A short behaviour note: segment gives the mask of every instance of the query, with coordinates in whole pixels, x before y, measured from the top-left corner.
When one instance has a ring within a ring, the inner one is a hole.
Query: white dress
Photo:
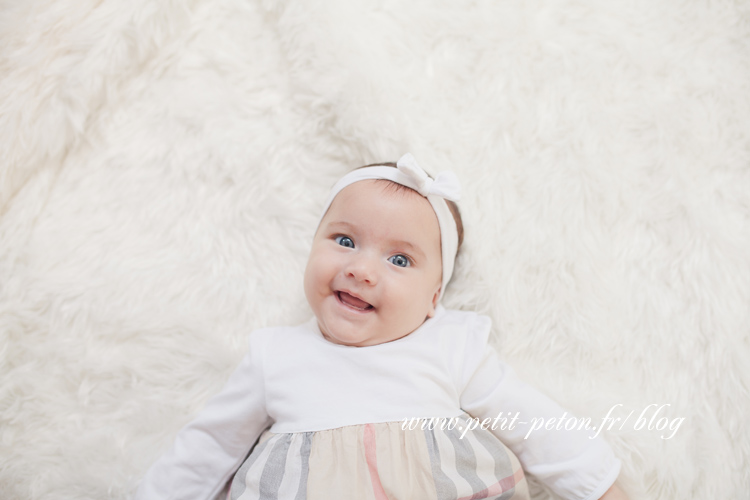
[[[598,499],[616,480],[621,465],[606,442],[586,430],[538,430],[528,433],[532,422],[562,417],[564,410],[552,400],[520,381],[489,345],[490,318],[474,313],[438,308],[434,316],[405,338],[365,348],[333,344],[323,337],[314,318],[299,326],[259,329],[250,335],[250,349],[224,388],[177,436],[173,447],[150,468],[136,492],[136,500],[167,499],[211,500],[231,482],[231,497],[244,499],[303,499],[334,498],[395,499],[524,498],[527,494],[524,471],[535,476],[563,498]],[[485,430],[475,424],[485,420]]]

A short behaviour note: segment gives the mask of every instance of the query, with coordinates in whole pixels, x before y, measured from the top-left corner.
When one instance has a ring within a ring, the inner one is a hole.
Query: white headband
[[[451,171],[442,172],[433,179],[418,165],[415,158],[408,152],[398,160],[396,169],[385,166],[376,166],[357,169],[345,175],[332,188],[324,205],[319,225],[337,194],[346,187],[358,181],[372,179],[385,179],[409,187],[423,196],[429,201],[437,217],[440,231],[442,262],[442,285],[439,299],[441,298],[452,275],[458,244],[458,235],[455,221],[445,200],[458,202],[460,198],[461,187],[457,176]]]

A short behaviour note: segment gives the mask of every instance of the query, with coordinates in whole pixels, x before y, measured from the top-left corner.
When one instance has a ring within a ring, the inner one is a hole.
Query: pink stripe
[[[371,424],[366,424],[364,430],[364,444],[366,460],[371,479],[374,495],[377,500],[389,500],[381,483],[378,472],[377,465],[375,430]]]
[[[498,495],[512,488],[524,478],[524,471],[520,468],[515,471],[513,475],[505,478],[481,491],[469,496],[462,497],[457,500],[476,500]]]

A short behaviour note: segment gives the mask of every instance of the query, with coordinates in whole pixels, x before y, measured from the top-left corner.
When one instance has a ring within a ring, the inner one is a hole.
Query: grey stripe
[[[281,438],[277,440],[273,448],[270,452],[266,463],[261,474],[259,485],[259,498],[262,500],[278,500],[278,491],[284,476],[287,456],[293,434],[283,434]]]
[[[476,439],[491,455],[494,459],[495,465],[494,470],[494,474],[498,482],[505,478],[514,474],[511,462],[508,453],[502,443],[488,431],[480,431],[473,433]],[[515,491],[515,487],[505,491],[499,496],[493,500],[505,500],[511,498]]]
[[[487,488],[476,472],[477,462],[475,454],[472,448],[466,440],[460,438],[461,431],[457,427],[452,430],[446,429],[445,434],[448,436],[454,447],[456,452],[456,468],[459,474],[468,482],[472,489],[472,493],[476,494]],[[468,421],[464,420],[463,426],[468,425]]]
[[[275,440],[275,436],[256,446],[249,456],[237,472],[234,477],[231,488],[231,500],[238,500],[245,491],[246,487],[246,478],[247,472],[270,441]]]
[[[425,428],[424,433],[431,464],[432,472],[437,495],[437,500],[452,500],[458,497],[457,489],[454,483],[444,472],[440,464],[440,454],[435,437],[434,432]]]
[[[300,472],[300,481],[298,490],[294,500],[306,500],[307,496],[307,483],[309,471],[309,460],[311,449],[312,438],[314,433],[312,432],[304,432],[303,435],[304,440],[301,447],[300,452],[301,465]]]

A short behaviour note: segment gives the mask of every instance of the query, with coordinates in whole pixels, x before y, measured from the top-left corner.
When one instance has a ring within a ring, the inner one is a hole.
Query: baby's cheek
[[[305,292],[308,296],[309,300],[309,294],[314,291],[318,283],[318,269],[315,265],[314,261],[310,260],[305,270],[304,279],[304,286]]]
[[[326,287],[334,275],[334,269],[329,260],[330,259],[316,258],[310,261],[306,274],[310,282],[310,286],[315,287]]]

